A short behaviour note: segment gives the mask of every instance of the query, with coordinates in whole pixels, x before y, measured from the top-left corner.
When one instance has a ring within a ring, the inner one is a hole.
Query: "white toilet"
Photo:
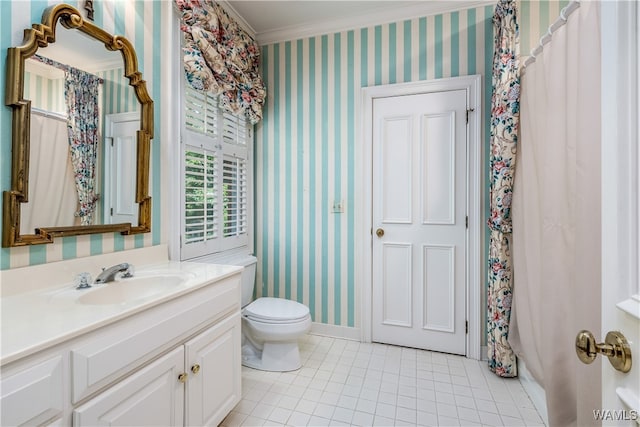
[[[243,255],[225,259],[224,264],[241,265],[245,267],[242,277],[242,364],[252,368],[268,371],[288,371],[297,370],[302,366],[299,353],[298,340],[311,329],[311,318],[308,307],[298,302],[279,298],[262,297],[252,302],[253,296],[257,260],[254,256]]]

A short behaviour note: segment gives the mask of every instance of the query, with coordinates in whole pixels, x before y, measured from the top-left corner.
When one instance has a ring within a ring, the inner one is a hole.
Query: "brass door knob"
[[[588,364],[592,363],[596,358],[598,354],[605,354],[614,368],[619,371],[626,373],[630,371],[632,363],[632,359],[630,347],[626,338],[619,331],[611,331],[607,333],[604,343],[597,343],[593,334],[589,331],[583,330],[576,337],[575,345],[577,356],[583,363]]]
[[[380,238],[384,236],[384,230],[382,228],[378,228],[376,231],[376,235]]]
[[[182,383],[186,383],[186,382],[188,378],[188,374],[186,373],[181,373],[178,377],[178,381]]]
[[[191,370],[194,375],[198,373],[199,372],[201,368],[199,364],[196,364],[191,367]]]

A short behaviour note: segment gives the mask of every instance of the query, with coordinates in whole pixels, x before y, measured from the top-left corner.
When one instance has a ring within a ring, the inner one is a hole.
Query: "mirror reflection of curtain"
[[[78,206],[74,175],[68,147],[68,137],[66,120],[55,116],[47,116],[33,111],[31,117],[31,126],[29,182],[29,202],[22,205],[21,212],[21,234],[27,234],[34,233],[35,228],[47,225],[74,225],[76,219],[74,214]]]
[[[96,183],[96,167],[99,137],[98,131],[99,125],[99,104],[98,91],[101,79],[93,75],[69,66],[65,72],[65,96],[67,104],[69,147],[74,171],[79,203],[79,208],[75,215],[81,219],[81,225],[93,225],[96,206],[98,199],[95,189]]]

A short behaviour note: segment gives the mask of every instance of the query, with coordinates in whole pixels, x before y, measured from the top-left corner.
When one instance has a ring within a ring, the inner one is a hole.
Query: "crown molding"
[[[337,33],[342,31],[362,28],[421,17],[491,5],[495,4],[495,0],[460,0],[456,1],[425,1],[418,4],[365,13],[356,17],[346,17],[324,21],[295,25],[258,33],[253,32],[259,44],[264,45],[327,34]],[[252,27],[234,10],[236,16],[250,28]]]
[[[256,40],[256,32],[254,28],[242,17],[228,1],[224,0],[219,0],[218,2],[223,8],[229,14],[231,18],[235,19],[238,24],[251,36]]]

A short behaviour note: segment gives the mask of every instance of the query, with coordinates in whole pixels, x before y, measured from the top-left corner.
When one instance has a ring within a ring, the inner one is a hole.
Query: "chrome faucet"
[[[133,266],[128,263],[121,263],[108,268],[103,268],[103,270],[96,278],[94,283],[98,284],[107,283],[115,280],[115,276],[119,273],[123,273],[121,277],[126,278],[133,277]]]

